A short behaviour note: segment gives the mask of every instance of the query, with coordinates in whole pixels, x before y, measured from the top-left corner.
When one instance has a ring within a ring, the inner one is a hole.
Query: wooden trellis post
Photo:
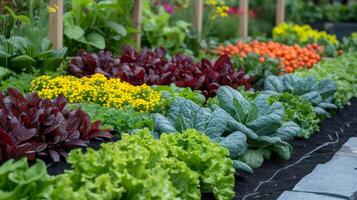
[[[50,0],[49,3],[49,13],[50,17],[49,26],[49,37],[53,44],[53,49],[59,49],[63,47],[63,0]]]
[[[138,32],[135,35],[135,41],[137,45],[137,48],[141,49],[141,29],[142,17],[143,1],[141,0],[136,0],[136,1],[133,19],[134,25]]]
[[[247,0],[240,0],[239,5],[240,10],[242,11],[242,15],[240,17],[240,34],[241,38],[246,39],[248,36],[248,25],[249,15],[248,17],[249,11],[249,1]]]
[[[277,0],[276,13],[276,25],[278,25],[282,23],[284,23],[285,19],[285,0]]]
[[[203,0],[194,0],[194,23],[193,23],[195,28],[198,33],[200,39],[202,32],[203,15],[203,9],[204,5],[203,4]]]

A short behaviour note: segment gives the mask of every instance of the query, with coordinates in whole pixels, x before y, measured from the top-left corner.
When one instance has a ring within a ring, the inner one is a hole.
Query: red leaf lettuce
[[[88,115],[80,109],[74,110],[67,110],[65,106],[67,102],[62,94],[52,101],[48,99],[41,99],[36,92],[25,97],[20,92],[12,88],[8,88],[8,97],[0,92],[0,161],[4,161],[12,158],[16,160],[26,156],[29,160],[34,160],[37,156],[44,159],[49,158],[56,162],[59,161],[61,156],[66,157],[66,151],[76,147],[85,147],[91,139],[98,138],[112,138],[111,134],[106,130],[99,129],[100,122],[91,123]]]

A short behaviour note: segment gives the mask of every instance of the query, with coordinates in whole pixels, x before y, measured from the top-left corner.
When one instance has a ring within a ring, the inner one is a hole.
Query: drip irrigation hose
[[[272,181],[281,171],[286,170],[298,164],[304,160],[308,158],[315,152],[327,146],[338,143],[340,134],[336,131],[335,132],[336,137],[335,141],[326,142],[323,144],[317,147],[303,156],[298,160],[296,162],[282,168],[281,168],[274,173],[270,178],[264,181],[261,181],[256,188],[255,188],[253,192],[248,194],[244,196],[242,200],[246,200],[246,198],[247,198],[254,195],[259,194],[259,192],[257,192],[261,187],[264,184]],[[340,130],[342,135],[344,132],[344,131],[341,127]],[[349,123],[346,123],[347,127],[349,127]],[[329,134],[329,136],[331,140],[333,139]]]

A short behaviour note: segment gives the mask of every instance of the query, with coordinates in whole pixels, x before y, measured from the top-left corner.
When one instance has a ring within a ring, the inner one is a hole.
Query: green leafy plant
[[[52,178],[47,174],[45,162],[38,160],[30,168],[25,157],[19,161],[9,160],[0,166],[0,200],[21,199],[28,200],[32,199],[36,199],[51,200],[50,196],[53,189],[53,182],[56,178]]]
[[[283,94],[273,95],[268,98],[268,102],[271,106],[274,102],[279,102],[283,104],[285,111],[285,115],[284,117],[285,121],[292,121],[296,123],[300,126],[301,130],[298,136],[306,139],[310,138],[312,134],[319,130],[318,124],[320,121],[314,110],[314,108],[311,103],[296,96],[292,94],[288,93],[281,93]]]
[[[230,152],[230,156],[234,161],[236,169],[242,169],[248,171],[252,171],[249,167],[237,160],[237,158],[243,155],[247,149],[247,138],[246,134],[253,138],[257,138],[257,136],[254,132],[240,124],[230,117],[226,112],[219,108],[213,111],[209,108],[201,107],[190,100],[179,97],[172,102],[167,117],[157,113],[154,115],[155,131],[160,135],[164,133],[176,133],[185,131],[185,130],[193,128],[205,133],[210,138],[229,150]]]
[[[227,149],[221,147],[217,144],[211,142],[209,138],[193,129],[189,129],[180,134],[163,134],[160,139],[169,153],[168,156],[173,157],[187,164],[190,169],[198,173],[201,181],[200,183],[202,192],[213,192],[217,200],[218,199],[231,199],[235,196],[233,190],[234,184],[234,170],[232,161],[229,158],[229,153]]]
[[[41,12],[41,10],[46,10],[47,8],[48,3],[42,0],[18,0],[14,1],[10,0],[4,0],[0,2],[0,13],[5,13],[7,10],[6,6],[7,7],[12,9],[16,15],[24,16],[28,15],[29,11],[29,10],[33,10],[35,14],[36,13]]]
[[[136,129],[148,128],[152,131],[154,126],[153,118],[152,114],[147,112],[139,112],[132,109],[131,108],[119,109],[103,107],[99,105],[95,104],[85,103],[80,104],[73,104],[69,107],[75,108],[79,107],[85,112],[89,115],[92,121],[102,121],[102,127],[113,130],[118,133],[125,133],[130,132]]]
[[[170,22],[170,15],[161,7],[156,14],[152,11],[148,2],[144,0],[143,19],[142,27],[143,31],[143,43],[149,47],[153,48],[156,47],[163,47],[167,49],[172,53],[179,52],[185,52],[190,51],[186,47],[184,42],[188,33],[189,35],[191,24],[182,20],[177,21],[171,25]]]
[[[119,0],[112,0],[100,1],[98,2],[94,0],[72,0],[71,3],[72,6],[70,11],[66,12],[64,16],[64,25],[65,45],[68,47],[71,54],[75,54],[78,49],[84,48],[90,51],[94,51],[100,49],[106,49],[118,53],[120,46],[129,43],[133,43],[133,39],[130,39],[130,34],[136,31],[132,28],[131,19],[131,11],[135,1]]]
[[[354,53],[349,53],[333,59],[329,59],[322,62],[316,65],[312,69],[308,70],[301,70],[295,73],[296,76],[303,77],[314,76],[319,82],[325,79],[329,79],[335,82],[336,86],[336,93],[334,97],[334,102],[338,107],[342,107],[346,104],[349,104],[349,100],[353,97],[357,97],[357,78],[356,80],[357,74],[357,52],[352,52]]]
[[[322,20],[324,16],[323,13],[323,9],[321,5],[315,5],[315,3],[311,1],[307,0],[299,1],[289,0],[287,6],[287,13],[289,13],[287,16],[287,21],[292,22],[300,24],[307,23],[311,23]]]
[[[251,102],[244,98],[238,91],[226,86],[222,86],[218,90],[217,98],[215,102],[219,105],[212,104],[209,108],[201,107],[189,100],[178,98],[172,103],[167,118],[159,114],[154,114],[155,130],[160,133],[166,132],[171,133],[179,132],[190,128],[194,128],[204,133],[230,151],[230,155],[233,160],[236,169],[247,171],[252,171],[251,167],[256,168],[260,166],[265,158],[268,158],[271,151],[279,154],[283,159],[289,159],[291,154],[292,148],[286,141],[297,136],[300,130],[299,126],[293,122],[284,122],[284,109],[282,103],[276,102],[272,105],[267,104],[265,96],[258,96],[255,100]]]
[[[29,93],[31,90],[31,81],[36,78],[36,75],[32,73],[20,73],[22,74],[17,74],[8,78],[8,79],[1,81],[0,82],[0,91],[6,91],[8,87],[9,88],[12,87],[17,89],[23,93]]]
[[[336,105],[332,103],[336,89],[336,85],[333,81],[329,79],[325,79],[317,82],[313,75],[306,78],[301,78],[295,75],[285,75],[280,77],[274,76],[270,76],[265,79],[264,86],[264,94],[277,94],[281,93],[286,92],[299,96],[303,99],[309,101],[314,107],[315,112],[322,117],[329,117],[331,116],[328,110],[333,109],[337,109]]]
[[[11,74],[23,72],[29,72],[33,70],[52,71],[56,70],[60,65],[64,58],[67,48],[63,48],[58,50],[51,50],[52,45],[47,36],[46,15],[42,14],[36,19],[26,17],[22,15],[18,16],[10,9],[8,9],[9,14],[0,16],[1,33],[0,34],[0,79],[5,79]]]
[[[243,97],[250,101],[254,101],[254,99],[260,95],[260,91],[245,90],[243,87],[239,87],[237,90],[243,95]]]
[[[178,97],[182,97],[186,99],[192,100],[194,102],[199,105],[203,105],[204,104],[206,100],[205,96],[200,93],[200,91],[192,91],[191,88],[182,87],[178,87],[174,84],[170,84],[169,86],[163,85],[156,85],[152,86],[153,89],[161,94],[161,102],[163,106],[163,112],[165,112],[174,100]]]
[[[292,151],[292,147],[285,141],[292,139],[297,136],[300,131],[300,127],[295,123],[291,121],[284,122],[284,116],[285,114],[283,105],[279,102],[274,102],[273,104],[269,105],[264,95],[257,96],[254,101],[251,102],[243,97],[239,92],[229,87],[220,87],[217,96],[219,102],[218,106],[227,112],[230,116],[230,117],[235,119],[237,123],[254,132],[257,136],[257,138],[248,137],[248,150],[240,160],[246,163],[253,168],[260,167],[263,161],[270,158],[271,152],[275,152],[282,158],[287,160],[290,158]]]
[[[263,84],[266,77],[270,75],[278,75],[279,71],[280,71],[278,67],[280,65],[280,61],[277,59],[271,58],[267,56],[261,57],[260,55],[253,53],[249,53],[248,55],[242,58],[236,55],[232,56],[231,60],[234,66],[238,68],[243,68],[246,73],[247,74],[253,77],[254,77],[253,85],[257,88],[261,88]],[[264,58],[263,60],[261,59]]]
[[[327,57],[337,57],[339,54],[338,47],[339,49],[339,42],[338,44],[334,44],[329,41],[326,39],[319,39],[317,43],[320,47],[323,47],[322,56]]]
[[[336,3],[332,4],[328,1],[321,0],[319,1],[302,0],[300,1],[288,1],[287,13],[289,13],[288,17],[288,21],[289,21],[301,24],[306,23],[312,23],[321,21],[336,22],[354,22],[357,18],[355,14],[357,10],[357,3],[352,3],[347,5],[341,4]]]
[[[340,42],[339,49],[340,49],[345,53],[349,53],[356,52],[357,50],[357,32],[352,33],[349,37],[345,38],[343,38],[341,44]]]
[[[233,197],[234,175],[232,163],[228,157],[228,151],[216,144],[210,142],[209,139],[195,130],[189,130],[181,134],[173,135],[165,135],[160,140],[154,139],[148,130],[142,130],[133,135],[124,135],[122,140],[118,142],[105,144],[97,151],[89,149],[84,154],[79,150],[72,151],[69,156],[69,162],[73,165],[73,169],[64,174],[59,176],[59,180],[56,183],[52,197],[56,199],[64,199],[68,200],[77,199],[81,200],[90,198],[103,199],[171,199],[200,199],[200,187],[214,193],[218,199],[229,199]]]

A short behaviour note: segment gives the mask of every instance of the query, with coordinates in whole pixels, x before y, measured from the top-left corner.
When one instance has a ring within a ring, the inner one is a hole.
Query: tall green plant
[[[64,16],[64,25],[65,45],[68,46],[70,53],[73,54],[80,48],[85,48],[90,51],[95,51],[99,49],[107,49],[117,53],[121,48],[119,47],[127,43],[132,44],[133,40],[129,35],[137,31],[133,27],[132,29],[131,16],[132,9],[135,1],[121,0],[104,0],[98,2],[94,0],[71,0],[71,7],[70,11],[66,12]]]
[[[30,1],[29,16],[21,15],[16,15],[16,13],[6,6],[7,14],[0,16],[0,80],[7,78],[10,75],[14,73],[27,72],[33,71],[34,69],[43,71],[54,70],[61,64],[67,49],[65,48],[57,50],[51,50],[52,45],[47,37],[48,33],[48,13],[42,10],[36,12],[35,14],[32,5],[32,1]]]
[[[162,7],[159,8],[158,13],[154,13],[151,9],[148,1],[144,1],[143,18],[142,28],[143,30],[143,42],[145,46],[152,47],[164,47],[172,52],[182,52],[191,53],[187,48],[185,41],[187,39],[187,35],[190,34],[190,29],[193,25],[183,20],[179,20],[172,23],[170,23],[170,19],[171,15],[166,12]]]

